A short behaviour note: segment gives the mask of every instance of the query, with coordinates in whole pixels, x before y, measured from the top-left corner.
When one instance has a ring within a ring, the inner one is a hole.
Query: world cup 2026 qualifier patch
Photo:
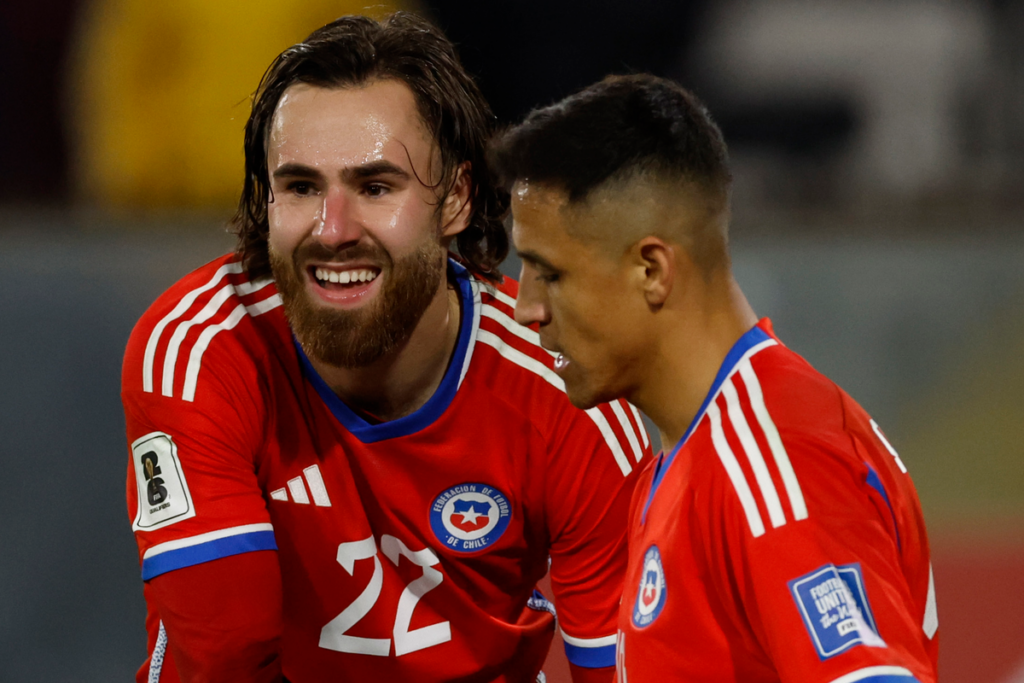
[[[430,508],[430,523],[435,536],[449,549],[464,553],[479,551],[493,544],[503,535],[511,518],[511,506],[506,496],[494,487],[479,483],[464,483],[445,490],[436,497]]]
[[[838,565],[827,564],[806,575],[791,580],[788,585],[820,659],[827,659],[860,644],[875,647],[887,647],[879,635],[866,593],[860,564]]]
[[[151,531],[195,516],[195,511],[188,487],[177,454],[176,447],[170,435],[162,432],[153,432],[138,439],[132,445],[132,454],[138,494],[138,511],[132,527],[134,531]]]

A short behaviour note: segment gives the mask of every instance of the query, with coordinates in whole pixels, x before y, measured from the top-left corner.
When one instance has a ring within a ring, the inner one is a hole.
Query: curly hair
[[[364,16],[345,16],[315,31],[302,42],[287,49],[276,58],[261,79],[245,129],[245,179],[239,205],[231,224],[238,238],[236,250],[251,277],[270,274],[268,247],[269,228],[267,207],[270,191],[268,164],[268,140],[273,117],[282,95],[292,84],[301,83],[328,88],[355,86],[377,79],[395,79],[404,82],[414,94],[420,116],[438,148],[442,167],[441,199],[451,191],[456,177],[455,171],[464,161],[470,164],[472,208],[467,228],[455,238],[460,257],[472,271],[492,279],[501,279],[496,267],[508,256],[508,238],[503,223],[509,204],[509,193],[496,182],[486,164],[486,145],[497,121],[475,82],[463,68],[450,41],[435,26],[413,14],[399,11],[380,22]]]

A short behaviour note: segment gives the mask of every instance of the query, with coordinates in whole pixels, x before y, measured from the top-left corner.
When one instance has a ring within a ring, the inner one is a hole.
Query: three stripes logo
[[[286,502],[291,501],[303,505],[308,505],[312,502],[315,506],[324,507],[331,507],[331,502],[318,465],[313,465],[303,470],[303,475],[288,480],[285,487],[279,488],[270,492],[271,499]]]
[[[143,390],[150,394],[157,390],[156,377],[160,377],[159,390],[164,397],[175,396],[175,379],[179,368],[184,364],[185,372],[179,395],[184,401],[193,401],[204,354],[214,337],[222,331],[233,329],[246,316],[259,316],[281,305],[279,294],[261,299],[255,295],[273,282],[270,278],[234,284],[226,279],[228,275],[242,273],[242,265],[237,262],[223,264],[205,284],[185,294],[171,312],[158,322],[148,339],[143,360]]]

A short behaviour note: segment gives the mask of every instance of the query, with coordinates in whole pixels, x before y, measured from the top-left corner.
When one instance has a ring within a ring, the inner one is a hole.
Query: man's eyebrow
[[[291,162],[282,165],[273,171],[272,176],[276,178],[290,177],[309,178],[313,179],[322,177],[320,171],[312,167],[297,163]]]
[[[535,252],[528,250],[523,251],[517,250],[517,254],[521,260],[526,262],[534,266],[538,266],[545,269],[553,271],[557,271],[558,269],[546,259]]]
[[[343,174],[347,180],[361,180],[386,175],[396,176],[403,179],[407,179],[411,177],[409,173],[400,167],[389,161],[379,160],[358,166],[344,169]],[[293,162],[289,162],[275,169],[271,175],[275,178],[291,177],[315,179],[323,177],[321,171],[313,167]]]
[[[360,180],[385,175],[392,175],[404,179],[408,179],[412,176],[405,170],[391,162],[386,160],[379,160],[354,167],[345,169],[343,175],[350,180]]]

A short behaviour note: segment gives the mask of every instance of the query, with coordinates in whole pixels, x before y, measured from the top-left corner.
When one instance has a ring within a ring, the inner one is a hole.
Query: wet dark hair
[[[705,108],[695,96],[672,81],[646,74],[610,76],[553,105],[533,110],[522,123],[504,132],[492,145],[490,155],[491,163],[507,187],[520,178],[565,191],[571,203],[583,202],[594,189],[611,180],[624,179],[638,173],[647,173],[697,183],[709,192],[726,200],[731,181],[726,146],[718,128]]]
[[[349,87],[380,79],[397,79],[409,87],[415,96],[420,115],[439,150],[442,169],[440,198],[447,196],[455,182],[457,167],[467,161],[471,166],[471,212],[467,228],[455,237],[459,254],[470,269],[489,278],[501,278],[496,269],[508,253],[508,238],[502,222],[508,207],[508,192],[494,181],[486,162],[486,145],[496,120],[475,82],[462,67],[451,43],[434,25],[415,15],[400,11],[379,22],[364,16],[345,16],[313,32],[308,38],[280,53],[264,75],[254,96],[252,109],[245,131],[245,176],[242,194],[231,224],[238,237],[237,251],[252,278],[269,274],[267,202],[271,194],[267,160],[269,132],[278,103],[287,88],[299,82],[325,88]]]
[[[676,83],[647,74],[608,77],[551,106],[532,111],[521,124],[506,131],[491,144],[490,161],[506,187],[520,179],[565,192],[571,205],[583,203],[593,191],[610,183],[652,179],[696,187],[707,220],[695,221],[685,238],[691,257],[707,278],[729,264],[727,224],[729,190],[731,183],[727,150],[720,131],[699,99]]]

